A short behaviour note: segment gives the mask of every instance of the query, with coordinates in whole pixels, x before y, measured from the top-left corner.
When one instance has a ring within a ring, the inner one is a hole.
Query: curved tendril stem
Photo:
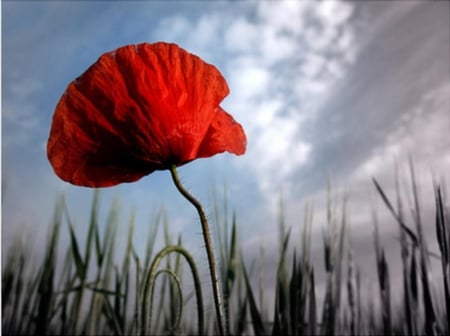
[[[225,335],[224,328],[224,321],[223,304],[221,296],[220,284],[218,278],[218,273],[214,255],[210,231],[207,219],[201,203],[188,192],[180,182],[176,168],[176,165],[172,165],[170,168],[171,175],[175,185],[178,190],[196,209],[199,215],[201,223],[203,236],[205,244],[209,265],[214,299],[219,332],[221,335]]]
[[[183,255],[188,263],[192,273],[197,301],[198,329],[198,335],[204,335],[204,315],[203,302],[200,278],[194,261],[192,257],[185,249],[180,246],[167,246],[156,255],[145,278],[145,281],[143,287],[142,311],[140,315],[140,326],[141,336],[147,335],[151,333],[152,310],[153,300],[154,283],[157,276],[161,271],[156,271],[163,258],[168,254],[174,252]],[[162,271],[167,272],[167,269]]]

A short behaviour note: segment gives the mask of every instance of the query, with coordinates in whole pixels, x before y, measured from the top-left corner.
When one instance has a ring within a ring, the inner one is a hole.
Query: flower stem
[[[220,335],[224,335],[224,321],[223,304],[221,296],[221,292],[217,269],[208,222],[202,206],[200,202],[188,192],[180,182],[176,168],[176,165],[172,165],[170,168],[171,175],[175,185],[179,192],[194,206],[198,213],[200,218],[202,228],[202,232],[205,244],[208,260],[214,298],[219,331]]]

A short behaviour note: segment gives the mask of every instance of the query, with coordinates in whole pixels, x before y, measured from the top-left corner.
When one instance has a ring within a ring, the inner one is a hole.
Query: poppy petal
[[[59,102],[54,116],[47,147],[48,157],[57,175],[62,179],[76,185],[92,187],[107,187],[123,182],[130,182],[135,181],[157,169],[158,165],[139,160],[136,148],[130,148],[115,131],[102,115],[83,94],[71,84]],[[96,122],[91,122],[87,117],[92,118]]]
[[[126,47],[118,49],[115,55],[118,67],[123,75],[128,90],[132,99],[136,101],[145,115],[146,127],[147,132],[151,131],[152,136],[160,141],[160,151],[167,164],[165,168],[169,168],[172,163],[181,164],[193,160],[203,138],[214,116],[215,109],[229,92],[226,81],[216,67],[185,51],[174,44],[160,43],[150,44],[141,44],[134,48]]]
[[[125,46],[104,54],[78,78],[69,84],[56,107],[47,146],[48,157],[57,175],[66,181],[80,186],[97,187],[110,186],[125,182],[132,182],[156,170],[167,169],[173,164],[181,165],[200,157],[207,157],[223,151],[238,153],[245,151],[245,135],[240,125],[236,126],[231,116],[218,107],[220,103],[229,93],[227,83],[217,68],[174,44],[159,42],[152,44],[145,43]]]
[[[198,153],[198,157],[209,157],[216,154],[221,153],[226,151],[238,155],[245,154],[247,141],[245,133],[241,125],[234,120],[232,116],[225,111],[219,106],[215,115],[215,116],[201,145]]]

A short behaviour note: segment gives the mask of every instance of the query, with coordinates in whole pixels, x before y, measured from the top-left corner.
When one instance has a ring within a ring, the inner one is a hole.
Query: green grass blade
[[[234,284],[236,278],[237,268],[236,253],[237,255],[237,239],[236,220],[236,216],[233,212],[232,225],[232,229],[230,237],[231,241],[229,245],[229,251],[227,252],[226,259],[222,262],[226,262],[226,267],[225,276],[223,280],[224,301],[225,319],[225,325],[226,333],[230,335],[230,308],[231,296]]]
[[[73,224],[69,216],[67,208],[65,206],[66,215],[68,223],[70,236],[72,255],[73,256],[76,268],[76,272],[80,280],[85,278],[86,271],[87,271],[82,257],[80,253],[79,245],[77,239],[73,226]]]
[[[272,335],[289,334],[289,328],[290,324],[289,319],[289,306],[288,277],[286,269],[286,257],[290,234],[289,230],[282,238],[280,253],[277,270],[275,301],[274,324],[272,332]],[[285,233],[283,227],[281,227],[280,232],[281,234]],[[280,221],[280,226],[283,226],[283,221]]]
[[[54,218],[51,230],[51,235],[50,240],[47,246],[47,251],[43,266],[42,267],[42,276],[40,279],[38,287],[39,301],[37,309],[36,324],[36,334],[47,334],[51,317],[52,306],[55,299],[54,296],[54,282],[57,254],[57,241],[58,241],[61,224],[64,199],[62,197],[56,206]]]
[[[150,229],[147,238],[145,254],[144,261],[144,271],[146,271],[150,264],[150,261],[153,254],[154,249],[160,223],[162,219],[165,221],[166,214],[165,209],[164,207],[161,207],[159,211],[152,218],[150,222]]]
[[[241,262],[243,273],[246,288],[246,292],[247,300],[249,306],[252,323],[255,335],[265,335],[266,332],[263,321],[262,316],[257,306],[256,302],[251,285],[247,272],[242,255],[241,257]]]
[[[122,335],[124,334],[122,329],[113,306],[110,301],[106,293],[101,293],[104,294],[104,300],[105,304],[102,306],[103,308],[104,315],[106,318],[108,324],[112,330],[113,331],[113,335]]]
[[[91,256],[92,244],[95,243],[95,233],[98,227],[98,218],[99,196],[99,188],[94,190],[90,216],[90,220],[86,242],[84,257],[84,264],[86,269],[88,270]]]

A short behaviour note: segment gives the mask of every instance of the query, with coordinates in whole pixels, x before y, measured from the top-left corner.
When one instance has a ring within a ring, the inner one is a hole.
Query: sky
[[[298,247],[305,203],[314,204],[314,220],[312,228],[312,250],[318,263],[322,258],[322,232],[326,225],[327,184],[331,180],[339,213],[344,195],[348,196],[348,221],[358,260],[363,267],[374,260],[372,206],[376,204],[383,244],[388,249],[397,245],[398,228],[374,191],[371,178],[375,176],[390,197],[394,197],[395,164],[404,178],[402,186],[407,190],[408,156],[413,158],[425,218],[432,218],[432,179],[442,179],[449,188],[450,153],[450,3],[445,1],[410,1],[152,1],[124,2],[2,1],[2,252],[19,236],[38,250],[42,250],[58,196],[64,194],[76,232],[82,236],[86,232],[93,193],[92,189],[74,186],[57,179],[47,159],[46,146],[54,108],[68,84],[82,73],[104,53],[124,45],[160,41],[173,42],[217,67],[227,80],[231,92],[220,105],[243,125],[249,141],[245,156],[222,154],[192,162],[178,169],[183,182],[202,202],[212,219],[214,211],[213,192],[221,204],[225,193],[229,212],[235,211],[245,254],[250,258],[257,256],[263,243],[267,265],[274,265],[277,253],[279,204],[282,197],[286,226],[292,228],[291,244]],[[170,231],[174,236],[181,234],[185,244],[207,269],[199,223],[193,208],[177,192],[166,170],[145,177],[137,182],[101,190],[101,216],[105,218],[113,200],[119,199],[122,235],[126,232],[131,213],[135,214],[135,242],[138,252],[143,251],[152,216],[164,206],[168,218]],[[427,227],[432,237],[434,228]]]

